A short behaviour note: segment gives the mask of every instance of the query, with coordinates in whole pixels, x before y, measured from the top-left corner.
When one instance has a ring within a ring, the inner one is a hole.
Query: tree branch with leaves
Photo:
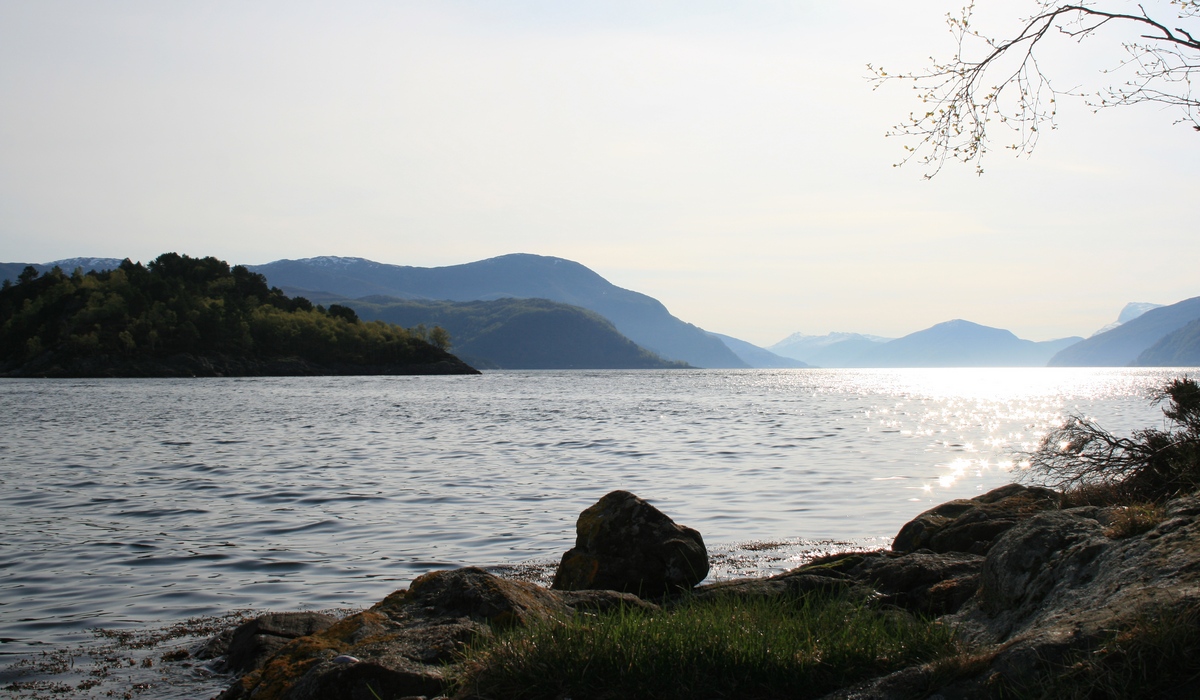
[[[1039,0],[1037,13],[1023,19],[1015,36],[994,37],[974,27],[975,2],[946,17],[958,47],[954,58],[943,62],[931,57],[932,67],[918,72],[890,74],[883,67],[867,66],[877,87],[891,81],[911,82],[923,106],[888,134],[917,140],[916,145],[904,145],[907,153],[898,166],[914,160],[928,167],[926,178],[936,175],[949,159],[973,164],[981,175],[983,158],[990,148],[997,126],[1004,128],[1011,139],[1003,146],[1025,156],[1033,151],[1043,130],[1054,127],[1059,96],[1081,97],[1096,109],[1152,102],[1179,110],[1175,123],[1189,123],[1200,132],[1200,101],[1193,87],[1193,78],[1200,75],[1200,0],[1171,0],[1171,19],[1152,17],[1140,4],[1125,12],[1102,8],[1096,1],[1071,4]],[[1040,58],[1047,43],[1062,39],[1080,43],[1096,36],[1102,29],[1120,26],[1131,33],[1121,44],[1126,56],[1101,73],[1108,75],[1132,74],[1122,82],[1088,93],[1057,89],[1043,68]]]

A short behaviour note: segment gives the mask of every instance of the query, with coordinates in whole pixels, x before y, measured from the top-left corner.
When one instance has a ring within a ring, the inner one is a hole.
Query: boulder
[[[1062,494],[1049,489],[1012,484],[1008,484],[971,499],[957,499],[942,504],[921,514],[902,527],[892,543],[892,551],[903,553],[926,549],[936,552],[962,552],[979,555],[987,554],[995,539],[1018,523],[1041,511],[1057,509],[1062,506]]]
[[[566,617],[578,610],[604,610],[624,606],[654,609],[658,607],[630,595],[613,591],[557,592],[526,582],[503,579],[476,567],[434,572],[418,577],[407,590],[397,591],[366,611],[347,617],[315,633],[288,641],[258,668],[243,676],[221,695],[219,700],[236,700],[244,698],[278,698],[282,700],[369,700],[415,696],[435,697],[445,690],[444,668],[474,636],[491,634],[491,626],[525,625],[534,621]]]
[[[582,512],[577,521],[576,546],[564,554],[552,585],[555,590],[572,591],[592,589],[608,589],[635,594],[644,598],[657,598],[669,593],[690,589],[706,577],[709,570],[708,555],[701,536],[696,530],[679,525],[647,502],[626,491],[613,491]]]
[[[237,627],[230,638],[224,662],[219,666],[219,670],[243,673],[258,668],[271,656],[293,639],[322,631],[336,622],[336,618],[331,615],[307,612],[291,612],[262,615]]]

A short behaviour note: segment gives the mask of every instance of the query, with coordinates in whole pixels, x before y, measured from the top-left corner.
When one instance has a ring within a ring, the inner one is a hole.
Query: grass
[[[670,609],[651,613],[628,609],[597,615],[578,615],[569,620],[504,631],[477,640],[466,652],[455,678],[457,695],[496,698],[570,698],[580,700],[651,696],[658,699],[814,697],[903,667],[962,652],[948,628],[895,609],[884,609],[843,597],[807,596],[801,599],[725,598],[686,601]]]

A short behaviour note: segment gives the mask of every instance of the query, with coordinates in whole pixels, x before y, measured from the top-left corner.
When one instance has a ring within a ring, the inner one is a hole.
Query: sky
[[[767,346],[794,332],[850,331],[897,337],[955,317],[1002,328],[1034,341],[1091,333],[1114,319],[1128,301],[1171,303],[1199,295],[1200,136],[1168,110],[1148,105],[1095,112],[1080,100],[1061,99],[1056,131],[1045,132],[1032,156],[1018,158],[997,148],[978,177],[971,166],[950,163],[930,181],[917,163],[896,167],[906,142],[884,134],[920,106],[909,86],[893,82],[874,90],[866,64],[896,72],[921,69],[956,50],[944,18],[960,6],[955,0],[775,1],[496,0],[164,3],[156,0],[0,0],[0,262],[44,262],[82,255],[150,260],[168,250],[245,264],[327,255],[362,257],[398,265],[444,266],[517,252],[563,257],[584,264],[619,286],[652,295],[686,322]],[[1043,67],[1065,88],[1100,88],[1120,61],[1119,37],[1110,32],[1080,45],[1059,41],[1048,50]],[[1001,34],[1011,30],[1033,3],[979,0],[978,27]]]

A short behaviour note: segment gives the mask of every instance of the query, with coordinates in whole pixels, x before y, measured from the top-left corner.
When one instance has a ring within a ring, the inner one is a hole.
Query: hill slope
[[[1200,316],[1200,296],[1170,305],[1152,309],[1110,330],[1093,336],[1059,352],[1048,362],[1052,366],[1128,366],[1138,361],[1141,354],[1169,334],[1180,329]]]
[[[1165,336],[1140,354],[1134,363],[1138,366],[1179,367],[1200,367],[1200,319],[1192,321],[1183,327]]]
[[[762,369],[797,368],[810,367],[807,363],[793,358],[782,356],[748,342],[729,336],[717,333],[710,333],[719,339],[743,361],[751,368]]]
[[[682,364],[669,362],[640,347],[617,331],[610,322],[595,313],[582,308],[542,299],[506,299],[467,302],[403,300],[392,297],[371,296],[360,299],[336,301],[355,310],[363,319],[383,321],[410,328],[420,324],[440,326],[450,332],[453,351],[472,365],[488,368],[519,369],[621,369],[678,368]]]
[[[512,254],[466,264],[434,268],[389,265],[358,258],[328,257],[278,261],[248,268],[265,276],[271,284],[288,289],[328,292],[352,298],[379,295],[408,299],[463,301],[492,300],[506,297],[547,299],[588,309],[606,318],[627,338],[667,359],[681,360],[697,367],[722,368],[744,368],[749,366],[719,340],[701,329],[672,316],[662,304],[649,296],[617,287],[583,265],[565,259],[527,254]]]

